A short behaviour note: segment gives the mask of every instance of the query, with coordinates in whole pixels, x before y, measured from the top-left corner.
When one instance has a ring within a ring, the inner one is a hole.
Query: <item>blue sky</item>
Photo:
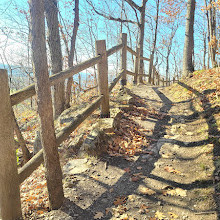
[[[80,0],[81,3],[80,8],[80,23],[77,41],[77,48],[78,60],[85,60],[89,56],[93,56],[92,51],[92,46],[94,49],[94,42],[91,42],[88,36],[91,33],[88,28],[88,24],[90,24],[94,33],[93,39],[106,39],[108,48],[116,44],[118,40],[116,37],[119,33],[119,29],[117,25],[113,21],[106,23],[106,20],[94,14],[87,7],[85,3],[84,5],[85,0]],[[20,31],[26,32],[26,29],[21,27],[25,24],[25,19],[21,18],[18,12],[19,11],[13,10],[16,6],[19,10],[21,8],[28,9],[28,4],[26,0],[2,0],[0,4],[0,27],[4,26],[7,19],[7,24],[14,27],[15,31],[18,27]],[[23,41],[22,37],[15,35],[13,41],[7,43],[10,45],[7,53],[12,57],[14,52],[14,57],[19,55],[19,51],[24,50],[22,46]],[[185,28],[184,23],[180,26],[176,34],[175,40],[176,44],[176,49],[172,50],[175,52],[179,51],[177,55],[181,57],[183,49],[184,41]],[[145,56],[149,58],[149,46],[147,43],[147,39],[152,40],[152,32],[149,25],[146,23],[145,46]],[[169,36],[169,32],[165,25],[159,25],[159,31],[158,41],[159,43],[164,37],[165,39]],[[64,20],[72,20],[74,15],[70,15],[73,9],[69,7],[64,9],[62,15]],[[153,13],[154,0],[149,0],[147,4],[147,15],[146,19],[148,19],[148,15]],[[199,47],[201,44],[200,35],[195,34],[196,53],[201,54]],[[164,63],[160,66],[162,73],[164,70]],[[162,55],[166,55],[165,50],[160,50]],[[96,0],[95,4],[99,5],[100,1]],[[173,59],[171,55],[171,69],[172,67]],[[7,13],[10,11],[5,9],[10,9],[11,16]],[[141,5],[141,0],[137,1],[137,3]],[[134,34],[132,37],[134,47]],[[127,28],[122,29],[127,32]],[[117,6],[112,4],[113,8]],[[17,23],[21,23],[20,27]],[[134,31],[134,27],[130,26]],[[1,40],[0,41],[0,46],[2,45]],[[111,3],[111,0],[107,1]],[[4,40],[4,37],[0,39]],[[18,58],[14,59],[18,61]],[[114,61],[112,61],[114,66]],[[17,13],[19,16],[16,16]],[[12,19],[17,18],[14,20]]]

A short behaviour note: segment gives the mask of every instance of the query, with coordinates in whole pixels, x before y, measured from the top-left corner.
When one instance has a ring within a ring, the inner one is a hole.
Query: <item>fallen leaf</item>
[[[106,215],[110,212],[112,212],[112,208],[106,208],[105,213],[106,211]]]
[[[136,168],[139,170],[141,170],[143,168],[140,166]]]
[[[138,192],[145,195],[152,195],[156,193],[154,190],[148,188],[141,185],[140,187],[139,185]]]
[[[165,220],[163,219],[167,217],[165,216],[163,216],[165,215],[161,212],[158,211],[155,213],[155,217],[159,220]]]
[[[114,200],[114,205],[116,206],[121,205],[126,203],[126,201],[127,197],[124,196],[116,198],[115,202]]]
[[[109,192],[111,193],[115,190],[113,188],[110,188]]]
[[[140,179],[140,177],[138,176],[134,176],[130,178],[130,181],[135,182],[139,181]]]
[[[166,171],[170,173],[176,174],[180,174],[181,172],[177,170],[176,171],[173,167],[169,166],[165,166],[164,169]]]
[[[186,197],[186,193],[187,191],[180,188],[176,188],[176,195],[184,197]]]
[[[175,196],[179,196],[186,197],[186,193],[187,191],[180,188],[175,188],[177,189],[172,189],[164,190],[163,189],[162,194],[166,196],[167,195]]]
[[[132,172],[130,171],[132,170],[128,167],[123,169],[125,170],[124,171],[128,173]]]
[[[176,195],[176,191],[173,189],[168,189],[170,190],[166,190],[162,191],[162,194],[165,196],[169,195],[173,196]]]
[[[144,204],[143,203],[140,207],[140,208],[139,212],[143,214],[146,213],[144,214],[149,213],[149,206],[147,206]]]
[[[91,178],[97,181],[99,180],[98,176],[91,176]]]
[[[122,214],[120,218],[120,220],[129,220],[129,218],[127,214]]]
[[[171,153],[165,153],[161,155],[163,157],[161,158],[168,159],[173,157],[173,154]]]
[[[125,206],[121,205],[120,205],[115,208],[113,208],[113,212],[115,213],[119,213],[120,215],[124,214],[127,210],[127,208]]]
[[[172,219],[177,219],[178,217],[179,216],[174,213],[170,212],[168,212],[168,213]]]
[[[144,174],[141,172],[140,173],[136,173],[132,175],[134,176],[140,176]]]
[[[133,201],[135,200],[135,195],[129,195],[128,198],[128,200]]]
[[[44,213],[44,211],[42,210],[38,210],[37,213],[39,215]]]
[[[105,215],[101,212],[97,212],[95,216],[94,215],[94,219],[100,219]]]

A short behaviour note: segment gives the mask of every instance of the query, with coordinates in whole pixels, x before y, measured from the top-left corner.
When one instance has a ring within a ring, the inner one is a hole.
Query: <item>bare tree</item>
[[[193,60],[192,60],[194,48],[194,25],[195,7],[195,0],[188,0],[187,5],[186,23],[185,38],[184,48],[183,55],[183,76],[187,76],[194,71]]]
[[[75,11],[74,25],[72,34],[71,39],[70,48],[69,50],[68,43],[66,43],[66,49],[68,56],[68,66],[71,67],[73,66],[74,52],[75,54],[76,38],[77,34],[79,25],[79,0],[75,0],[75,7],[74,11]],[[65,108],[69,108],[70,107],[71,91],[72,86],[73,82],[73,78],[71,76],[68,80],[67,84],[66,93],[66,101]]]
[[[156,0],[157,14],[156,12],[155,25],[154,36],[153,43],[151,51],[150,61],[149,68],[149,83],[151,83],[152,74],[153,66],[154,55],[156,50],[157,37],[158,31],[159,14],[160,2],[160,0]]]
[[[178,23],[177,25],[173,25],[172,28],[170,36],[168,38],[167,43],[166,47],[167,46],[166,62],[166,81],[168,81],[170,77],[169,70],[170,69],[169,66],[169,59],[171,52],[173,41],[173,39],[175,35],[178,28]]]
[[[128,19],[129,18],[123,19],[119,17],[113,17],[112,15],[100,12],[101,11],[97,10],[90,0],[87,0],[87,1],[92,7],[95,12],[99,15],[109,20],[116,21],[122,23],[127,23],[136,24],[138,27],[139,32],[138,37],[138,42],[137,51],[139,47],[140,55],[141,56],[143,56],[144,39],[145,27],[145,19],[146,7],[146,3],[149,1],[147,0],[142,0],[142,2],[141,7],[132,0],[125,0],[133,10],[136,16],[136,21]],[[142,59],[140,62],[139,74],[143,74],[144,68],[144,64]],[[144,82],[143,81],[142,77],[139,78],[140,82]],[[139,18],[138,16],[139,13]]]
[[[62,71],[62,58],[61,45],[59,32],[58,11],[57,4],[57,0],[45,0],[45,11],[48,29],[48,41],[50,52],[52,68],[52,74]],[[53,102],[54,110],[54,118],[56,118],[63,112],[65,103],[65,89],[64,82],[63,82],[54,86],[53,96],[54,98]]]
[[[207,27],[209,47],[209,54],[211,59],[212,67],[216,67],[217,66],[216,57],[217,46],[216,31],[216,8],[211,4],[216,1],[214,0],[204,0],[206,8],[206,9]]]

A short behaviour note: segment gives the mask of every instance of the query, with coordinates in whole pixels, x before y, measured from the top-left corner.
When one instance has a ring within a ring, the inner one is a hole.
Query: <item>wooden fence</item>
[[[140,57],[138,49],[136,52],[127,46],[127,34],[122,34],[121,39],[121,43],[106,51],[106,44],[104,40],[96,41],[96,57],[92,58],[70,68],[50,76],[49,78],[51,86],[55,85],[92,66],[97,65],[98,73],[98,83],[99,97],[94,101],[79,115],[56,135],[56,143],[58,147],[63,141],[67,139],[72,132],[89,116],[98,108],[101,107],[101,117],[109,117],[109,94],[121,78],[121,85],[126,85],[126,74],[134,76],[134,83],[137,83],[139,77],[148,77],[148,75],[138,73],[140,60],[150,61],[150,58]],[[36,94],[34,83],[10,96],[9,92],[7,70],[0,70],[0,96],[1,100],[0,111],[0,154],[3,159],[0,160],[0,217],[5,220],[15,219],[21,216],[19,185],[36,170],[43,161],[43,148],[35,155],[21,168],[17,170],[13,126],[13,112],[12,107],[31,97]],[[121,49],[121,71],[111,84],[108,83],[108,57],[115,53]],[[153,67],[152,85],[165,85],[165,80],[161,78],[155,67]],[[127,68],[127,51],[135,56],[135,61],[134,72],[128,71]]]

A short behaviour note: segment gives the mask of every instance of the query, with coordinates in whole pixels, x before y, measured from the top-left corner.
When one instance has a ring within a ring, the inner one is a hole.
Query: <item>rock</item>
[[[84,139],[83,136],[84,138],[85,133],[81,134],[74,138],[73,141],[72,140],[68,147],[70,150],[70,148],[74,148],[79,149],[83,143]]]
[[[41,139],[40,134],[40,130],[37,130],[36,132],[36,136],[34,142],[34,155],[42,149]]]
[[[104,132],[97,128],[93,130],[92,130],[85,140],[80,149],[78,153],[79,158],[80,157],[91,156],[99,156],[103,153],[106,152],[107,149],[105,144],[103,144],[103,140],[106,140],[108,137]]]
[[[67,164],[63,166],[63,173],[68,175],[75,174],[79,174],[84,172],[88,170],[89,167],[87,163],[88,160],[86,158],[84,159],[76,159],[70,160]]]
[[[102,131],[109,133],[113,132],[114,130],[114,118],[101,118],[103,119],[99,119],[98,124],[98,125]]]

